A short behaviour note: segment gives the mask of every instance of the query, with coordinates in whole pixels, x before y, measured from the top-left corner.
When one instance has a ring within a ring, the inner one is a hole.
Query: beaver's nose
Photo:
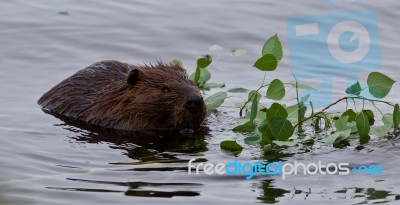
[[[204,102],[203,103],[203,98],[200,96],[194,96],[196,97],[192,97],[187,101],[186,106],[188,109],[193,110],[197,110],[201,107]]]

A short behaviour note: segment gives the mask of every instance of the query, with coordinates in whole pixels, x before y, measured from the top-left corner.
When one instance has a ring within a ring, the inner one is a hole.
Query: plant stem
[[[341,98],[324,108],[320,111],[314,114],[314,116],[315,116],[319,115],[323,113],[330,108],[340,102],[344,100],[353,99],[351,100],[357,99],[361,99],[365,101],[366,100],[372,102],[378,102],[387,104],[393,107],[395,106],[391,103],[386,101],[371,99],[359,96],[346,96]],[[298,122],[294,127],[295,128],[299,126],[306,121],[312,118],[312,116],[305,118]]]
[[[295,127],[299,126],[299,132],[302,132],[302,125],[303,119],[301,118],[303,118],[302,114],[301,110],[302,112],[302,107],[300,107],[299,91],[298,86],[298,82],[297,78],[291,68],[289,66],[289,69],[291,73],[295,80],[296,97],[298,108],[298,122],[299,122]],[[310,116],[312,117],[315,115]]]
[[[253,93],[241,108],[239,114],[241,118],[243,111],[243,110],[246,106],[248,102],[249,103],[250,102],[252,98],[255,94],[256,93]],[[257,92],[264,87],[269,86],[269,84],[264,85],[265,75],[264,76],[263,84],[255,91]]]
[[[375,108],[375,109],[379,111],[382,116],[384,115],[382,111],[376,106],[374,102],[370,101],[370,102]]]
[[[266,74],[268,72],[264,72],[264,76],[263,79],[262,84],[263,86],[265,82]]]

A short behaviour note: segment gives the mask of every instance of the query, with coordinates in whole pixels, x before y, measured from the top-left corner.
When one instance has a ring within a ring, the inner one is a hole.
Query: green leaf
[[[255,119],[252,121],[256,124],[258,124],[262,122],[266,119],[266,112],[259,110],[257,113],[257,115]]]
[[[384,114],[382,118],[382,123],[383,121],[384,125],[388,125],[393,126],[394,122],[393,124],[393,114],[392,114],[386,113],[388,114]]]
[[[355,121],[351,121],[353,122],[348,122],[347,126],[351,129],[351,133],[357,133],[358,129],[357,131],[357,126]]]
[[[275,139],[282,141],[287,141],[289,137],[291,137],[292,136],[294,132],[294,128],[290,121],[287,120],[287,119],[280,117],[275,117],[271,119],[270,124],[271,131],[274,138]]]
[[[341,116],[346,116],[350,117],[348,118],[348,122],[351,122],[356,120],[356,116],[357,114],[351,109],[349,109],[345,111]]]
[[[273,138],[273,136],[269,122],[266,120],[265,120],[257,126],[258,131],[261,133],[262,137],[262,143],[264,144],[268,144],[272,142]]]
[[[329,135],[322,139],[320,141],[331,145],[339,142],[348,138],[351,134],[351,130],[350,129],[348,130],[336,132],[333,134]]]
[[[253,121],[254,124],[258,124],[262,122],[266,119],[266,112],[259,110],[256,117]],[[246,122],[250,121],[250,113],[248,113],[250,112],[246,113],[246,115],[240,118],[237,118],[236,121],[242,124],[246,123]]]
[[[201,86],[200,85],[200,79],[201,71],[202,69],[198,67],[197,67],[195,71],[190,77],[190,79],[192,79],[197,87]]]
[[[248,90],[244,88],[233,88],[229,90],[228,91],[228,92],[235,93],[244,93],[248,92]]]
[[[362,110],[363,114],[367,116],[369,123],[371,126],[374,125],[375,120],[374,119],[374,115],[372,111],[370,110],[363,110],[363,112]]]
[[[298,82],[297,84],[297,88],[299,89],[308,90],[314,90],[316,89],[308,85]],[[296,88],[296,83],[290,83],[291,86],[295,88]]]
[[[320,122],[321,124],[321,117],[316,117],[316,119],[314,121],[314,130],[317,132],[321,131]]]
[[[243,56],[247,54],[247,50],[243,49],[235,49],[237,50],[232,50],[232,56],[237,57]]]
[[[393,115],[393,124],[395,129],[399,129],[400,117],[399,103],[398,105],[397,103],[394,108]]]
[[[282,100],[285,95],[285,88],[282,82],[278,79],[274,79],[270,84],[268,87],[266,97],[273,100]]]
[[[205,103],[207,107],[208,110],[217,110],[215,109],[222,105],[224,101],[227,97],[227,93],[225,92],[219,92],[210,96],[205,99]]]
[[[368,118],[365,114],[361,113],[359,113],[356,117],[356,124],[357,128],[360,138],[360,139],[364,139],[369,137],[370,125],[368,119]]]
[[[302,105],[300,108],[300,114],[302,119],[306,118],[305,117],[305,114],[307,110],[307,106]]]
[[[296,104],[288,107],[286,107],[286,110],[288,114],[288,115],[287,119],[291,120],[293,122],[297,123],[298,119],[298,105]]]
[[[206,84],[209,79],[210,81],[211,77],[211,73],[207,70],[209,69],[205,69],[197,67],[194,73],[191,74],[189,78],[193,80],[198,88],[203,88],[204,84]]]
[[[291,147],[297,145],[299,141],[298,140],[290,141],[285,141],[273,140],[272,143],[277,144],[275,145],[282,146]]]
[[[312,101],[310,101],[311,113],[312,111],[311,116],[311,118],[314,119],[314,115],[315,115],[314,111],[314,107]]]
[[[346,116],[342,116],[335,122],[335,126],[337,130],[338,131],[343,131],[348,129],[347,123],[348,123],[349,116],[345,115]]]
[[[283,52],[281,43],[277,34],[275,34],[275,35],[269,38],[264,44],[262,51],[262,56],[266,55],[267,54],[271,54],[275,56],[278,61],[282,60]]]
[[[251,101],[252,100],[254,95],[259,92],[256,90],[251,90],[248,95],[248,101]]]
[[[235,141],[231,140],[225,140],[227,141],[222,141],[220,144],[221,149],[233,152],[241,152],[243,149],[244,148]]]
[[[216,44],[213,45],[209,47],[209,51],[214,52],[218,52],[223,50],[223,47],[220,46]]]
[[[261,142],[261,138],[257,136],[253,136],[249,137],[246,137],[244,140],[245,143],[251,145],[255,145],[260,143]]]
[[[253,66],[254,67],[262,71],[272,71],[276,69],[277,67],[277,61],[276,57],[271,54],[266,54],[257,60]]]
[[[250,95],[252,104],[251,106],[250,117],[250,121],[252,121],[256,118],[258,110],[258,104],[260,100],[261,96],[256,90],[254,93]]]
[[[271,122],[272,119],[276,117],[280,117],[286,119],[288,117],[288,113],[284,107],[281,104],[277,103],[273,103],[269,109],[268,108],[266,114],[268,122]]]
[[[380,137],[386,136],[391,129],[391,125],[379,125],[377,126],[372,126],[370,130],[370,134],[373,135]]]
[[[357,82],[346,89],[346,93],[352,95],[358,95],[356,96],[360,95],[362,89],[360,84],[357,80]]]
[[[177,65],[181,67],[183,67],[183,64],[181,60],[179,59],[173,59],[170,63],[170,64]]]
[[[241,125],[239,125],[233,128],[232,131],[237,132],[253,132],[255,128],[256,127],[252,121],[249,121]]]
[[[304,96],[300,99],[300,104],[303,105],[304,105],[305,102],[309,99],[310,95],[311,94],[308,94]]]
[[[217,83],[205,83],[203,86],[204,89],[217,88],[221,88],[225,87],[225,84]]]
[[[198,59],[197,62],[197,67],[201,68],[205,68],[209,66],[211,64],[212,60],[211,56],[205,56],[203,57]]]
[[[203,86],[205,83],[211,79],[211,73],[207,70],[209,69],[200,69],[200,75],[199,84]]]
[[[377,72],[371,72],[368,77],[367,82],[369,89],[369,93],[370,91],[371,95],[377,98],[382,98],[386,96],[390,91],[395,81],[389,77],[381,73]]]

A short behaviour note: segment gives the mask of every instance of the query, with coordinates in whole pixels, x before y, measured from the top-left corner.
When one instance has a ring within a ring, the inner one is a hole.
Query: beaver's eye
[[[170,89],[169,88],[165,86],[165,87],[162,88],[162,92],[166,93],[170,92]]]

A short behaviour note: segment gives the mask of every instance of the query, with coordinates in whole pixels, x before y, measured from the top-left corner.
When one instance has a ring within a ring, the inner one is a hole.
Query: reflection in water
[[[127,187],[129,189],[123,193],[127,196],[146,197],[159,197],[170,198],[176,196],[199,196],[200,194],[199,192],[191,191],[167,191],[143,190],[147,187],[156,187],[160,188],[160,187],[164,188],[173,187],[182,187],[201,186],[201,184],[191,183],[159,183],[137,182],[118,182],[100,181],[77,179],[68,178],[68,180],[82,182],[111,185]],[[95,192],[124,192],[117,190],[99,189],[77,188],[68,188],[46,187],[49,189],[61,190],[70,191]]]
[[[178,191],[170,192],[152,191],[145,191],[127,190],[129,191],[125,192],[125,195],[129,196],[133,196],[150,197],[163,197],[170,198],[176,196],[199,196],[200,194],[196,192],[186,191]]]
[[[256,198],[264,203],[273,204],[281,202],[289,202],[298,200],[300,198],[305,201],[311,195],[324,196],[341,204],[345,201],[352,204],[350,201],[356,202],[355,204],[383,203],[395,201],[400,200],[400,195],[393,194],[389,191],[382,190],[378,190],[373,188],[359,188],[355,187],[351,188],[346,188],[329,193],[329,191],[313,192],[309,189],[308,191],[304,191],[295,189],[291,191],[274,187],[273,182],[274,180],[269,179],[263,181],[260,188],[263,190],[263,194]]]
[[[263,191],[263,195],[258,197],[258,199],[265,203],[275,203],[280,202],[276,199],[282,197],[287,193],[290,193],[290,191],[278,188],[274,188],[272,184],[273,180],[267,179],[269,180],[266,180],[262,181],[261,188]]]
[[[186,133],[156,132],[127,132],[105,129],[69,119],[58,117],[66,123],[58,126],[77,134],[69,138],[77,142],[90,143],[96,144],[105,143],[112,149],[116,149],[123,150],[125,155],[135,161],[131,162],[114,162],[109,164],[124,166],[124,169],[113,171],[144,172],[184,172],[188,169],[187,164],[188,159],[182,159],[180,153],[191,155],[201,154],[207,150],[207,143],[205,140],[206,128],[193,134]],[[67,180],[86,184],[112,185],[112,188],[57,187],[45,187],[52,190],[74,191],[81,192],[98,192],[121,193],[126,196],[160,198],[185,197],[201,196],[198,188],[204,185],[201,183],[168,183],[137,181],[126,182],[110,181],[91,180],[79,178],[67,178]],[[329,194],[324,191],[320,192],[312,192],[310,187],[307,191],[295,189],[287,189],[276,187],[274,179],[265,179],[260,182],[261,195],[256,198],[261,202],[271,204],[287,202],[287,201],[306,200],[311,195],[325,196],[331,199],[338,200],[349,199],[362,199],[364,203],[375,202],[380,203],[389,202],[400,199],[400,195],[393,194],[389,191],[381,190],[377,190],[373,188],[347,188],[339,190]],[[294,156],[296,152],[289,151],[291,150],[273,146],[264,148],[262,157],[265,162],[270,162],[285,161],[289,158]],[[311,151],[311,146],[304,147],[297,152],[306,153]],[[208,160],[204,157],[196,160],[196,162],[204,162]],[[147,166],[146,165],[156,165],[169,164],[173,166]],[[145,167],[136,167],[141,165]],[[332,198],[331,194],[335,194]]]
[[[270,147],[268,147],[264,149],[263,158],[265,160],[268,162],[271,162],[284,161],[284,159],[290,157],[294,155],[296,153],[286,152],[288,151],[282,148]]]
[[[336,191],[335,193],[342,194],[351,198],[364,198],[364,201],[361,203],[367,203],[371,202],[376,203],[382,203],[389,202],[395,200],[400,200],[400,195],[396,195],[392,193],[389,191],[381,190],[377,190],[374,188],[360,188],[354,187],[356,188],[347,188]]]
[[[388,191],[380,190],[376,190],[372,188],[368,188],[365,192],[366,196],[367,194],[367,199],[369,200],[384,199],[388,197],[389,195],[393,195]],[[362,188],[361,190],[363,190]]]
[[[102,128],[88,124],[83,122],[60,116],[55,116],[63,121],[67,124],[60,124],[59,126],[77,134],[71,138],[77,142],[92,143],[96,144],[103,143],[107,143],[111,149],[125,150],[124,155],[138,162],[129,162],[109,163],[115,165],[140,165],[160,163],[186,163],[188,160],[178,158],[174,153],[196,154],[207,150],[207,144],[204,139],[205,132],[205,128],[195,133],[157,132],[152,131],[142,132],[129,132]],[[130,182],[97,181],[92,180],[67,178],[67,180],[86,183],[91,183],[107,185],[122,186],[127,188],[127,191],[114,190],[110,189],[76,188],[47,187],[48,189],[70,191],[95,192],[123,192],[126,196],[149,197],[159,197],[170,198],[176,196],[199,196],[201,193],[194,191],[187,191],[187,187],[197,187],[203,185],[196,183],[172,183]],[[166,171],[187,170],[186,166],[180,167],[150,167],[126,169],[121,171]],[[179,190],[171,190],[171,188],[183,187]],[[160,188],[169,189],[165,191],[159,191]],[[156,191],[151,189],[157,187]]]
[[[132,159],[139,160],[140,163],[135,163],[133,164],[154,163],[163,163],[181,162],[182,160],[178,159],[175,155],[168,152],[195,153],[206,151],[206,144],[203,134],[195,134],[200,136],[188,137],[181,137],[153,135],[144,135],[141,133],[125,135],[99,133],[97,133],[87,133],[72,137],[74,139],[79,142],[95,143],[107,142],[110,148],[123,150],[125,151],[125,155]]]
[[[167,152],[195,153],[207,151],[207,144],[204,140],[204,136],[206,133],[206,128],[203,127],[202,129],[194,133],[184,133],[168,131],[161,132],[155,131],[130,132],[119,130],[107,129],[59,115],[53,115],[66,123],[61,125],[65,129],[77,133],[77,135],[72,137],[75,141],[79,142],[92,143],[97,144],[103,142],[108,143],[110,148],[115,149],[120,149],[125,151],[125,155],[132,159],[139,160],[140,163],[136,163],[134,164],[151,163],[165,163],[179,162],[183,161],[177,158],[172,154]]]

